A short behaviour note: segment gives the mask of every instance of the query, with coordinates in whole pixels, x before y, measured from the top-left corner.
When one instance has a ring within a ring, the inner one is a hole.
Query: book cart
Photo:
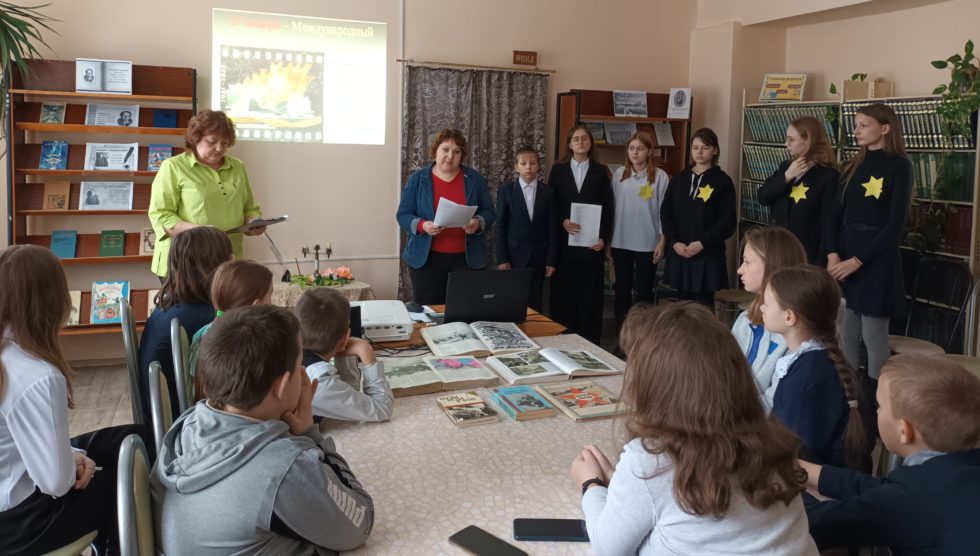
[[[978,150],[975,137],[958,136],[948,140],[942,135],[940,117],[935,113],[940,99],[933,95],[875,98],[850,98],[846,96],[840,100],[781,103],[757,103],[758,90],[744,90],[738,187],[739,208],[737,232],[740,246],[742,237],[749,228],[770,224],[769,209],[758,204],[757,191],[764,181],[788,155],[784,145],[786,128],[793,119],[803,116],[813,116],[825,122],[841,168],[859,151],[853,134],[854,115],[860,107],[874,103],[886,104],[895,110],[901,122],[913,171],[913,190],[907,230],[923,217],[930,204],[947,206],[948,211],[936,249],[925,253],[930,257],[938,257],[965,263],[975,277],[980,269],[980,221],[975,207],[980,200],[977,169]],[[936,341],[947,336],[954,326],[960,307],[945,306],[937,307],[933,304],[926,309],[931,313],[920,319],[926,324],[910,334],[926,340]],[[908,245],[903,245],[904,279],[910,300],[920,253]],[[892,333],[904,334],[905,319],[892,319]],[[926,290],[943,290],[944,284],[925,284]],[[831,113],[837,116],[832,125],[825,117]]]
[[[90,324],[91,281],[128,280],[134,277],[153,278],[149,268],[152,255],[140,255],[140,230],[149,226],[147,215],[151,183],[156,172],[147,170],[149,143],[168,143],[174,145],[172,156],[182,152],[186,126],[197,110],[196,69],[190,68],[132,65],[132,94],[92,93],[75,93],[75,61],[27,60],[31,72],[25,76],[14,67],[6,95],[8,188],[7,193],[8,237],[11,244],[32,244],[51,247],[51,231],[58,229],[78,229],[75,257],[62,259],[70,289],[82,291],[78,325],[66,327],[62,334],[119,333],[120,325]],[[133,200],[131,210],[79,210],[80,181],[133,181]],[[135,171],[83,170],[87,142],[140,143]],[[132,127],[85,125],[87,103],[139,105],[139,121]],[[39,169],[42,143],[47,140],[68,140],[67,169],[59,170]],[[47,211],[44,206],[45,182],[70,182],[67,207]],[[125,229],[123,256],[100,256],[100,230]],[[64,123],[40,123],[41,105],[47,102],[65,102]],[[148,289],[130,289],[130,300],[137,322],[146,322]],[[154,127],[154,112],[158,109],[176,110],[176,127]]]

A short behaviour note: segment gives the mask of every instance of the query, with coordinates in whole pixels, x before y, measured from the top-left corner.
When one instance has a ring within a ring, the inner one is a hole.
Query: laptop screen
[[[447,288],[445,314],[445,322],[467,322],[484,321],[521,323],[526,320],[530,282],[533,269],[523,267],[522,269],[454,272],[449,274]]]

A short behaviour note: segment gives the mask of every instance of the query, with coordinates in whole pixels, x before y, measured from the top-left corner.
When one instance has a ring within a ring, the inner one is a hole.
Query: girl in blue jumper
[[[845,359],[838,344],[836,333],[836,321],[841,294],[839,286],[825,269],[808,265],[783,269],[771,275],[765,288],[762,312],[766,330],[784,335],[789,352],[778,361],[772,380],[774,391],[772,412],[789,428],[799,436],[803,444],[802,457],[811,462],[869,471],[870,461],[865,430],[858,410],[859,390],[856,375]]]

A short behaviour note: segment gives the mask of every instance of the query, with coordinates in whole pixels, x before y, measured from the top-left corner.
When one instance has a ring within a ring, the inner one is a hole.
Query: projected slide
[[[258,141],[361,144],[383,144],[385,128],[386,52],[386,24],[378,23],[213,9],[213,53],[214,83],[211,107],[225,111],[235,122],[239,140]]]

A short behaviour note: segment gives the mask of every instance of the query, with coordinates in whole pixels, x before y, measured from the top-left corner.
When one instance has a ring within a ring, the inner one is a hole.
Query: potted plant
[[[933,90],[933,94],[940,95],[941,103],[936,112],[942,117],[944,134],[949,138],[960,135],[976,140],[977,111],[980,107],[980,69],[977,58],[974,54],[974,43],[969,39],[965,44],[963,55],[956,53],[945,60],[938,60],[930,62],[935,69],[950,69],[950,79],[948,83],[939,85]]]
[[[41,37],[42,28],[54,32],[49,23],[59,21],[43,14],[40,10],[51,5],[47,4],[32,6],[20,6],[4,1],[0,1],[0,64],[2,64],[2,91],[6,99],[6,92],[10,85],[10,71],[15,64],[22,74],[30,74],[30,68],[25,60],[40,56],[37,44],[50,48]],[[6,122],[7,112],[5,108],[0,115],[0,131],[4,140],[6,139]]]

